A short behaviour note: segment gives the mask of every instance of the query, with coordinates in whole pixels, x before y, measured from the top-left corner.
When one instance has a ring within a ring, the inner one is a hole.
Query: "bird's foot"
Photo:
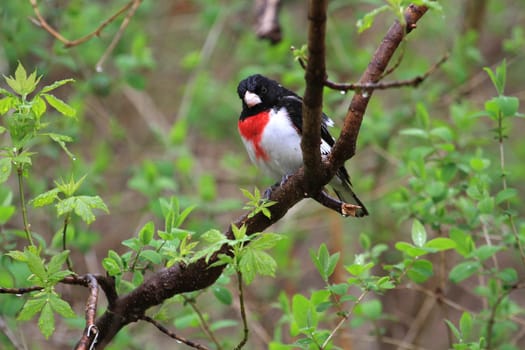
[[[283,186],[289,179],[292,175],[290,174],[286,174],[288,175],[284,175],[280,181],[281,182],[278,182],[269,187],[264,191],[263,198],[269,200],[273,191],[279,187]]]

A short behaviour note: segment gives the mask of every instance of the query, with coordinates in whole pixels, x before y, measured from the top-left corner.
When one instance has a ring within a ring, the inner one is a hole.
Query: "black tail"
[[[345,203],[355,204],[362,208],[356,210],[356,217],[368,216],[369,212],[365,206],[357,196],[352,189],[348,173],[344,167],[340,168],[331,184],[334,191],[339,199]]]

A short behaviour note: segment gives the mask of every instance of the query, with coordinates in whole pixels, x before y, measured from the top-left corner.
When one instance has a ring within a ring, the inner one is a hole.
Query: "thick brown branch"
[[[88,274],[82,277],[83,282],[89,287],[90,293],[86,302],[85,315],[86,321],[86,325],[82,336],[75,349],[79,350],[90,349],[92,348],[92,344],[96,344],[98,337],[98,330],[95,324],[95,318],[97,306],[98,296],[99,291],[97,279],[92,274]]]
[[[325,57],[326,10],[328,1],[324,0],[319,1],[311,0],[309,6],[309,10],[308,17],[309,21],[308,34],[308,61],[305,74],[306,87],[303,100],[302,120],[303,118],[301,146],[303,157],[305,180],[304,187],[307,194],[311,194],[320,190],[322,186],[319,181],[320,180],[321,164],[320,144],[321,136],[321,122],[323,98],[323,84],[326,78]]]

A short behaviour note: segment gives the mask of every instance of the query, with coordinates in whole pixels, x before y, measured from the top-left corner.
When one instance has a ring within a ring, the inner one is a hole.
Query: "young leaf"
[[[74,82],[74,79],[66,79],[62,80],[56,81],[49,85],[45,86],[40,90],[39,94],[46,93],[51,91],[70,82]]]
[[[50,105],[63,115],[70,117],[74,117],[76,114],[76,110],[72,107],[60,99],[52,95],[44,93],[42,95]]]
[[[38,325],[42,333],[46,338],[47,339],[51,336],[55,329],[55,322],[53,312],[51,307],[49,303],[46,303],[42,309],[42,311],[38,321]]]
[[[24,305],[22,309],[19,313],[17,317],[17,320],[22,321],[27,321],[33,318],[33,316],[40,312],[46,303],[47,301],[45,296],[41,297],[40,297],[27,300]]]
[[[72,318],[76,317],[76,315],[69,304],[55,294],[51,294],[49,298],[49,303],[52,309],[59,314],[64,317],[68,318]]]
[[[56,200],[59,199],[58,194],[60,192],[58,188],[53,188],[55,189],[50,190],[39,195],[37,197],[30,201],[34,208],[41,207],[51,204]]]
[[[148,245],[151,241],[153,237],[155,229],[154,223],[152,221],[148,221],[142,228],[139,233],[138,237],[142,244],[144,245]]]
[[[214,285],[212,289],[214,296],[222,303],[226,305],[231,305],[232,301],[233,300],[232,295],[229,290],[221,286]]]
[[[1,158],[0,161],[0,184],[6,182],[9,177],[11,173],[12,169],[12,163],[11,159],[6,157],[7,158]]]
[[[415,219],[414,220],[412,225],[412,229],[411,231],[413,243],[418,247],[422,247],[426,244],[427,235],[426,231],[424,227],[419,220]]]
[[[481,264],[477,261],[473,261],[469,260],[461,263],[453,267],[449,274],[449,279],[455,283],[458,283],[466,279],[471,276],[475,273],[481,268]]]

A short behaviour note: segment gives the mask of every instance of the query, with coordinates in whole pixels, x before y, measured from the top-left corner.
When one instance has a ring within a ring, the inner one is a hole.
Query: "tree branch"
[[[263,39],[268,39],[272,44],[276,44],[280,42],[282,38],[281,27],[279,21],[280,0],[256,0],[255,4],[256,20],[256,24],[255,31],[258,38]]]
[[[309,19],[308,40],[308,61],[305,74],[306,89],[303,98],[302,121],[302,132],[301,145],[303,157],[305,180],[304,186],[306,194],[310,195],[321,190],[322,186],[319,182],[320,178],[321,166],[320,139],[321,141],[321,122],[323,98],[323,85],[326,78],[325,53],[326,16],[327,0],[311,0],[309,4],[308,21]]]

